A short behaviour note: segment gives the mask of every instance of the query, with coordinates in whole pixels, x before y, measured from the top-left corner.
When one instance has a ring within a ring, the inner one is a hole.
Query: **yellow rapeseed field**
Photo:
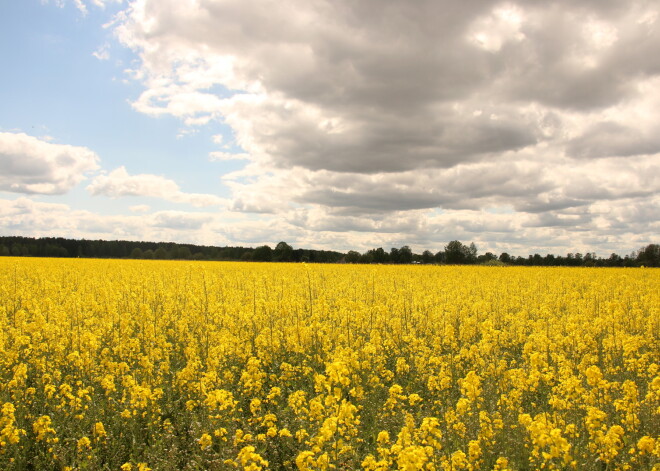
[[[500,267],[369,266],[197,262],[36,259],[0,257],[0,470],[169,470],[282,469],[529,470],[533,469],[660,470],[660,270]]]

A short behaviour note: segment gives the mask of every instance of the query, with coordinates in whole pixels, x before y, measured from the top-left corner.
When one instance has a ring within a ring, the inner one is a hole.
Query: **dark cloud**
[[[531,221],[524,224],[525,227],[567,227],[577,231],[587,229],[583,225],[591,221],[591,217],[587,214],[563,214],[551,212],[544,212],[544,213],[536,215],[536,217]]]
[[[595,158],[620,156],[624,157],[645,154],[655,154],[660,152],[660,133],[655,132],[649,135],[631,126],[609,121],[604,121],[591,126],[580,136],[571,140],[567,144],[567,151],[569,155],[579,158]]]
[[[616,212],[630,204],[649,207],[660,189],[658,175],[660,83],[660,21],[658,5],[641,0],[622,3],[612,0],[501,3],[492,1],[430,1],[403,2],[391,0],[285,1],[266,3],[252,0],[200,1],[193,4],[171,0],[134,2],[117,23],[118,38],[141,54],[138,73],[146,89],[134,105],[140,111],[205,122],[219,118],[234,130],[236,143],[249,157],[245,171],[224,177],[233,194],[233,211],[259,213],[320,234],[333,231],[392,235],[389,241],[487,233],[508,234],[491,239],[501,247],[514,247],[527,237],[531,244],[572,244],[572,233],[617,231],[622,220],[646,234],[627,216]],[[445,211],[439,220],[454,232],[441,231],[423,214],[435,210]],[[232,92],[215,95],[211,90],[217,85]],[[644,216],[657,222],[657,214],[647,209]],[[249,230],[239,230],[239,236],[250,240]],[[487,213],[507,207],[507,215]]]

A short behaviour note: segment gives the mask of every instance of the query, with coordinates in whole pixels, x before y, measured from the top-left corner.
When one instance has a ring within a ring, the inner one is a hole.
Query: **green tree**
[[[637,258],[637,262],[641,265],[649,267],[660,267],[660,245],[656,244],[651,244],[641,249],[638,253]]]
[[[477,248],[473,241],[472,241],[466,251],[466,259],[467,263],[475,263],[477,262],[478,254]]]
[[[405,264],[409,264],[412,263],[413,259],[413,254],[411,249],[409,246],[405,245],[399,249],[399,263]]]
[[[487,263],[494,260],[497,260],[497,256],[490,252],[486,252],[486,253],[477,257],[477,261],[480,263]]]
[[[381,247],[379,248],[370,250],[368,253],[370,253],[373,261],[373,263],[388,263],[390,260],[389,254]]]
[[[130,258],[136,259],[140,259],[143,258],[143,254],[142,250],[138,247],[136,247],[131,251]]]
[[[267,244],[262,246],[258,247],[253,251],[252,255],[252,259],[256,261],[271,261],[273,257],[273,250]]]
[[[374,263],[374,259],[372,251],[368,251],[361,255],[359,259],[359,263],[365,264],[369,264]]]
[[[451,264],[462,264],[466,263],[467,255],[467,249],[459,240],[455,240],[448,243],[445,247],[445,259],[446,263]]]
[[[351,250],[346,254],[345,258],[345,262],[348,263],[355,264],[353,263],[358,263],[360,260],[361,254],[356,251]]]
[[[422,257],[421,260],[423,264],[430,264],[434,262],[434,256],[432,252],[428,250],[426,250],[422,253]]]
[[[179,246],[172,249],[172,258],[177,259],[183,259],[187,260],[192,258],[192,254],[190,248],[186,246]]]
[[[272,256],[273,260],[278,261],[284,262],[288,262],[292,260],[293,253],[293,249],[290,245],[283,241],[282,241],[277,244]]]

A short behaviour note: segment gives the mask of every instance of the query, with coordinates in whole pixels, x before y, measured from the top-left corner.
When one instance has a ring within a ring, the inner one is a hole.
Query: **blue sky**
[[[110,4],[104,9],[90,7],[85,15],[71,3],[44,3],[38,0],[27,0],[19,2],[7,2],[3,7],[0,52],[7,66],[0,78],[4,106],[0,111],[0,126],[3,131],[18,130],[37,137],[48,136],[56,143],[84,146],[94,150],[102,159],[102,168],[109,170],[124,165],[130,173],[155,173],[175,177],[183,188],[195,192],[227,193],[227,189],[219,184],[218,174],[232,167],[209,162],[208,155],[215,147],[211,136],[229,131],[223,127],[197,129],[192,137],[177,137],[183,129],[180,120],[169,116],[153,118],[132,110],[131,103],[142,91],[139,83],[129,80],[124,71],[137,59],[131,50],[118,45],[110,30],[104,27],[119,10],[118,5]],[[80,195],[67,195],[61,200],[68,203],[81,202],[91,209],[101,201],[81,201]],[[106,60],[93,55],[105,49],[109,56]],[[114,204],[117,209],[126,206]]]
[[[638,0],[621,5],[595,1],[544,5],[533,2],[436,2],[283,0],[274,4],[252,0],[23,0],[0,3],[0,230],[3,235],[54,236],[143,240],[168,240],[219,245],[273,245],[283,239],[295,246],[344,250],[409,245],[417,252],[442,249],[450,240],[474,241],[480,250],[511,253],[628,252],[657,241],[660,230],[660,119],[656,111],[660,101],[660,19],[656,3]]]

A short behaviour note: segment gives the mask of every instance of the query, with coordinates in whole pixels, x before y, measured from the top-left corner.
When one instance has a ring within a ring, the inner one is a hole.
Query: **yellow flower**
[[[200,437],[199,442],[200,448],[203,450],[208,449],[212,444],[212,439],[211,435],[205,433]]]
[[[87,450],[91,449],[91,442],[89,438],[85,436],[84,436],[77,441],[77,446],[78,452],[83,452]]]
[[[464,452],[460,450],[458,450],[451,455],[451,463],[454,469],[467,469],[469,465],[467,458]]]
[[[600,370],[596,365],[591,365],[585,372],[585,376],[586,374],[588,384],[592,386],[598,386],[602,380],[603,376]]]
[[[509,463],[506,457],[499,457],[496,461],[495,466],[493,469],[495,471],[508,471],[509,469],[508,467]]]
[[[655,448],[656,442],[654,438],[648,436],[644,436],[639,439],[637,443],[637,448],[640,450],[640,454],[652,454]]]
[[[411,406],[414,406],[419,403],[422,402],[422,399],[420,395],[415,393],[408,395],[408,399]]]
[[[96,422],[93,428],[93,434],[97,439],[101,439],[106,437],[107,435],[106,431],[102,422]]]
[[[378,434],[377,438],[377,442],[380,444],[384,444],[389,442],[390,440],[390,436],[388,432],[386,431],[380,431]]]
[[[252,414],[256,416],[259,412],[261,407],[261,400],[255,398],[251,400],[250,405],[250,410]]]
[[[55,435],[55,430],[51,426],[52,422],[50,416],[40,416],[33,424],[33,430],[36,435],[36,440],[39,441],[44,441],[42,440],[50,441],[48,436],[51,434]]]
[[[264,460],[260,455],[255,452],[255,448],[252,446],[244,446],[239,452],[237,457],[237,461],[242,465],[244,469],[254,471],[259,471],[263,469],[268,467],[268,461]]]

